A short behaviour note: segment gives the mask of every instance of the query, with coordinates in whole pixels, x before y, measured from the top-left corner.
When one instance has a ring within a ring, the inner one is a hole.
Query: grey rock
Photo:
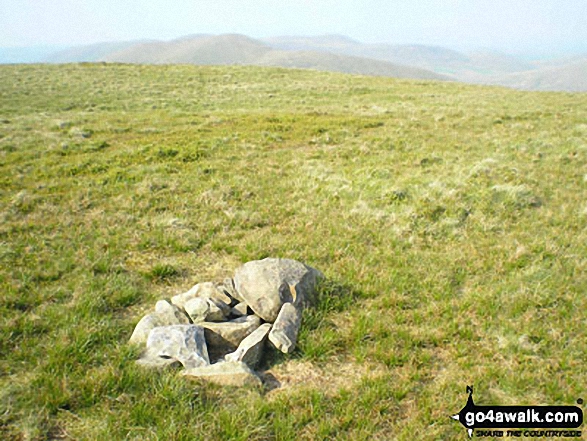
[[[193,322],[212,321],[225,321],[230,311],[230,308],[222,302],[212,299],[198,297],[190,300],[185,303],[184,307]]]
[[[210,311],[210,304],[207,299],[199,298],[194,298],[189,300],[184,304],[184,308],[186,312],[190,317],[194,323],[205,321]]]
[[[287,302],[305,303],[314,297],[315,288],[319,278],[323,277],[320,272],[295,260],[274,258],[267,258],[262,260],[252,261],[246,263],[236,270],[234,278],[234,284],[237,292],[258,316],[269,322],[274,322],[283,304]],[[292,287],[295,287],[296,299],[293,293]]]
[[[169,325],[176,324],[189,324],[190,320],[183,310],[165,300],[158,300],[155,307],[155,312],[161,317],[165,323]]]
[[[272,326],[270,323],[265,323],[258,328],[244,339],[242,341],[235,351],[225,356],[225,360],[229,362],[236,362],[241,361],[247,364],[250,368],[255,369],[261,361],[267,336]]]
[[[229,306],[222,302],[214,299],[208,299],[209,307],[209,312],[206,318],[206,321],[210,321],[214,322],[225,321],[231,310]]]
[[[259,377],[243,362],[219,362],[208,366],[193,368],[183,371],[181,375],[196,380],[210,381],[223,386],[248,386],[261,387],[262,383]]]
[[[192,368],[210,364],[203,328],[196,325],[170,325],[172,326],[155,327],[149,334],[147,341],[147,350],[144,356],[145,362],[158,358],[177,360],[186,368]]]
[[[300,306],[296,307],[291,303],[285,303],[282,307],[276,320],[269,334],[269,341],[279,350],[284,353],[290,353],[294,350],[297,339],[298,332],[300,327],[302,314],[302,309]]]
[[[245,337],[246,337],[259,327],[261,323],[259,317],[253,315],[242,317],[226,322],[215,323],[209,322],[203,322],[199,324],[204,328],[206,340],[212,359],[224,356],[226,353],[234,351]]]
[[[171,302],[182,309],[188,301],[195,298],[203,298],[216,300],[223,303],[229,308],[232,303],[232,299],[221,290],[216,287],[212,282],[205,282],[194,285],[191,289],[184,293],[175,296],[171,298]]]
[[[147,340],[149,334],[151,330],[158,326],[164,326],[165,324],[161,318],[158,314],[148,314],[141,318],[141,319],[136,326],[129,340],[129,343],[134,344],[145,344]]]
[[[145,344],[147,340],[148,336],[152,329],[160,326],[164,326],[189,323],[189,318],[178,308],[165,301],[161,301],[165,303],[158,303],[159,307],[156,307],[156,312],[144,316],[137,324],[129,340],[129,343],[134,344]]]

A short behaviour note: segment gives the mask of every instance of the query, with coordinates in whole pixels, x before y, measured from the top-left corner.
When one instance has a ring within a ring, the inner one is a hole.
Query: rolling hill
[[[549,66],[533,70],[483,78],[478,78],[470,82],[499,85],[524,90],[556,91],[579,92],[583,92],[587,91],[587,59],[579,60],[560,66]]]
[[[455,80],[470,83],[500,85],[513,88],[526,90],[575,91],[587,91],[587,65],[582,57],[557,59],[539,62],[530,62],[519,57],[488,50],[481,50],[466,54],[440,47],[420,45],[365,44],[339,35],[327,35],[312,37],[276,37],[262,40],[276,49],[316,51],[371,58],[402,65],[416,67],[450,76]]]
[[[498,85],[525,90],[561,91],[582,92],[587,91],[587,56],[577,56],[558,59],[531,61],[517,56],[486,50],[465,53],[437,46],[416,45],[367,44],[339,35],[329,35],[309,37],[287,36],[268,38],[260,40],[237,34],[210,35],[206,34],[193,34],[169,41],[134,41],[96,44],[71,48],[48,54],[46,50],[22,50],[19,54],[13,49],[0,49],[0,63],[37,62],[59,63],[104,61],[140,64],[250,65],[310,69],[326,71],[389,77],[456,81],[469,83]]]
[[[301,68],[347,73],[404,78],[447,80],[451,78],[427,70],[399,65],[379,60],[314,51],[286,50],[277,50],[262,42],[242,35],[229,34],[217,36],[198,36],[165,42],[149,42],[131,46],[104,56],[103,61],[148,64],[186,64],[209,65],[248,65]]]

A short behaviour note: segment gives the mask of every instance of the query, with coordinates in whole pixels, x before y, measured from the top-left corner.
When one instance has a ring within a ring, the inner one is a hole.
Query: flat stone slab
[[[173,325],[154,328],[150,333],[147,340],[147,350],[143,358],[146,363],[158,358],[176,360],[180,362],[184,367],[189,368],[197,367],[210,364],[203,328],[196,325]]]
[[[227,353],[235,350],[244,338],[250,334],[262,324],[258,316],[253,315],[238,318],[227,322],[212,323],[214,322],[203,322],[199,324],[204,328],[205,336],[209,351],[213,358],[219,355],[222,356]]]
[[[269,341],[279,350],[284,353],[290,353],[295,349],[295,345],[297,341],[297,337],[301,323],[302,311],[301,307],[293,305],[292,303],[285,303],[281,309],[277,318],[269,335]]]
[[[272,325],[269,323],[265,323],[259,327],[245,338],[239,345],[235,351],[225,356],[225,361],[232,362],[242,361],[243,362],[252,369],[255,369],[259,364],[262,358],[266,340]]]
[[[181,375],[194,380],[200,380],[209,381],[224,386],[248,386],[261,387],[262,383],[259,377],[243,362],[228,362],[222,361],[211,365],[189,369],[182,372]]]
[[[134,344],[145,344],[152,329],[161,326],[166,326],[180,324],[189,324],[190,320],[185,313],[175,306],[163,300],[158,302],[157,301],[156,311],[150,314],[145,315],[137,324],[129,340],[129,343]]]

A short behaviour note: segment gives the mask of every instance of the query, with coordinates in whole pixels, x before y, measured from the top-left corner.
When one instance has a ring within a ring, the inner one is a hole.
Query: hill
[[[576,92],[587,92],[587,59],[582,59],[558,66],[553,65],[533,70],[497,76],[491,76],[474,82],[482,82],[486,84],[496,84],[523,90],[559,91]]]
[[[241,66],[86,64],[0,65],[0,440],[39,439],[141,440],[466,439],[465,429],[451,418],[466,402],[465,385],[474,384],[477,405],[573,405],[584,396],[587,370],[581,368],[587,355],[586,184],[587,94],[529,92],[448,82],[371,77],[293,69]],[[260,369],[265,388],[224,388],[200,382],[189,383],[174,369],[148,372],[135,364],[139,349],[126,345],[134,327],[155,301],[189,290],[196,282],[223,280],[244,262],[269,256],[287,257],[303,261],[327,275],[313,308],[306,309],[295,353],[268,357]]]
[[[340,36],[327,35],[312,37],[279,37],[263,40],[268,44],[276,48],[292,50],[315,50],[346,55],[359,56],[431,70],[440,73],[454,74],[464,70],[475,70],[474,61],[470,56],[456,51],[436,46],[414,45],[366,44]]]
[[[369,75],[375,75],[404,78],[434,79],[445,80],[450,78],[426,70],[397,65],[377,60],[312,51],[276,50],[261,42],[242,35],[221,35],[219,36],[198,36],[194,38],[185,38],[168,42],[152,42],[132,46],[104,56],[102,60],[129,63],[156,64],[230,65],[232,64],[302,68]]]
[[[53,53],[44,57],[43,61],[51,63],[93,62],[101,61],[104,57],[113,52],[120,51],[126,48],[145,43],[141,41],[130,41],[126,42],[116,42],[100,43],[69,48]]]
[[[420,68],[443,75],[447,75],[454,80],[479,84],[492,84],[527,90],[576,91],[587,91],[584,78],[587,78],[587,73],[582,64],[583,56],[570,60],[566,58],[537,62],[528,61],[522,58],[493,51],[481,50],[466,54],[440,47],[421,45],[366,44],[341,36],[327,35],[312,37],[278,37],[266,39],[263,41],[276,49],[293,50],[318,51],[346,55],[366,57],[402,65]]]
[[[167,42],[150,42],[132,46],[121,51],[114,52],[104,56],[102,60],[129,63],[156,64],[188,64],[211,65],[236,64],[252,64],[272,49],[260,42],[242,35],[229,35],[188,37]]]

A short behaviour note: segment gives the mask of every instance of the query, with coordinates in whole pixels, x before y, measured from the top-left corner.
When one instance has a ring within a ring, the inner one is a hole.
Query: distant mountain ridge
[[[156,64],[175,64],[228,65],[232,64],[303,68],[358,74],[387,76],[391,77],[442,80],[452,79],[447,76],[423,69],[398,65],[380,60],[308,50],[304,51],[275,49],[261,41],[239,34],[226,34],[217,36],[196,36],[192,38],[184,38],[167,42],[151,42],[130,46],[106,55],[102,60],[113,62]]]
[[[357,74],[433,80],[449,80],[480,84],[500,85],[517,89],[532,90],[583,92],[587,91],[587,55],[552,60],[530,61],[514,56],[486,50],[464,53],[437,46],[377,44],[362,43],[342,35],[329,35],[309,37],[285,36],[262,39],[255,39],[239,34],[194,34],[168,41],[149,40],[105,43],[74,47],[50,54],[30,51],[20,57],[12,50],[0,48],[0,62],[45,62],[56,63],[101,61],[146,64],[249,65],[301,68]]]
[[[455,80],[469,83],[499,85],[518,89],[529,90],[587,92],[587,55],[569,58],[536,62],[530,62],[521,58],[492,51],[478,51],[466,54],[442,47],[415,45],[365,44],[340,35],[326,35],[315,37],[275,37],[262,40],[273,47],[285,50],[311,50],[377,59],[401,65],[416,67],[449,76]]]

